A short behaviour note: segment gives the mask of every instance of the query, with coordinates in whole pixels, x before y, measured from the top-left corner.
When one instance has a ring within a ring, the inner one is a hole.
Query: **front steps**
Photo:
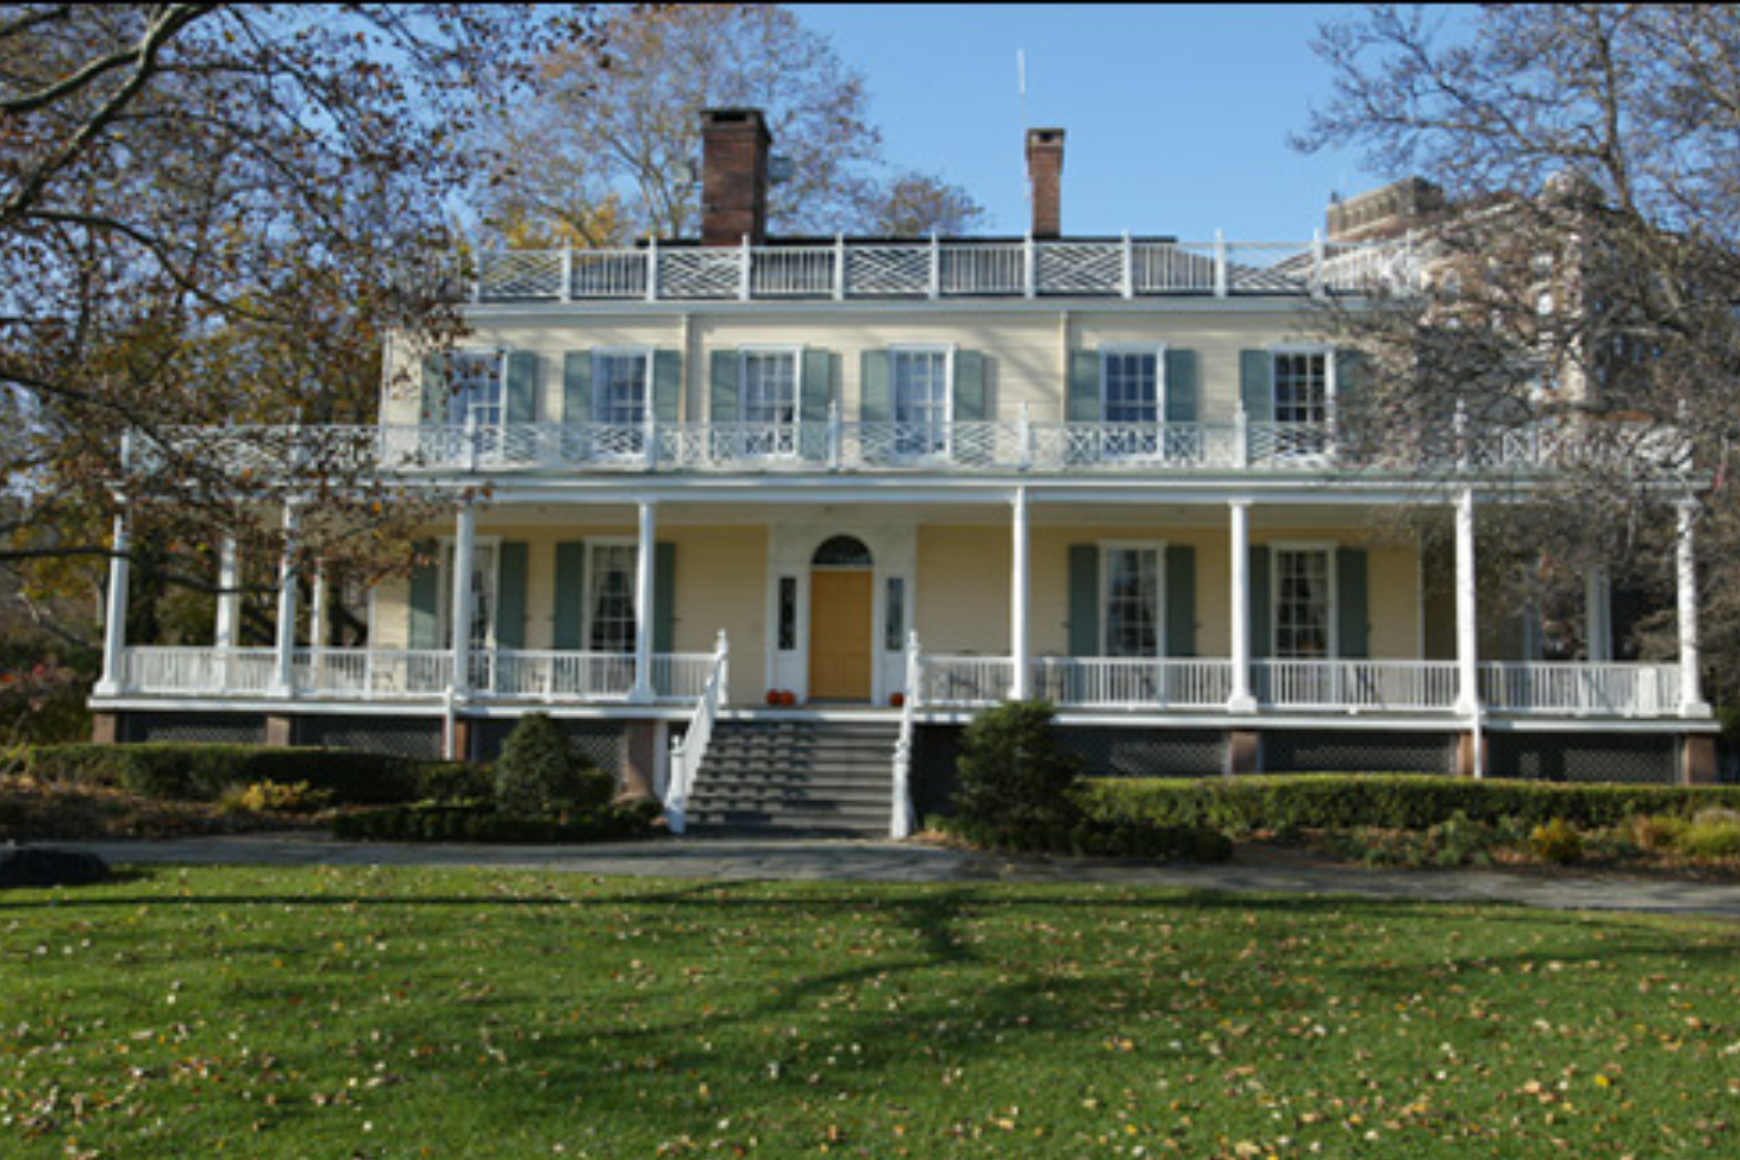
[[[755,832],[826,836],[887,837],[891,813],[893,754],[899,731],[898,723],[774,719],[718,722],[689,796],[686,823],[690,833]]]

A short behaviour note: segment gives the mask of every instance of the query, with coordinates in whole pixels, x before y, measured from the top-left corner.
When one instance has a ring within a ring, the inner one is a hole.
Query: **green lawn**
[[[9,1157],[937,1156],[1444,1157],[1736,1155],[1740,1139],[1740,927],[1501,909],[1209,896],[1127,889],[695,884],[508,872],[166,870],[98,889],[0,893],[0,1154]]]

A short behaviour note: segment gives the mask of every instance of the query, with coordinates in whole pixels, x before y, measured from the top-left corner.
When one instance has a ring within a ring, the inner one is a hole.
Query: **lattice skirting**
[[[1486,738],[1490,753],[1489,767],[1493,776],[1572,782],[1598,782],[1644,784],[1673,784],[1678,778],[1679,737],[1646,735],[1639,736],[1529,733],[1490,733]]]
[[[265,715],[224,713],[169,713],[129,712],[123,717],[121,740],[130,743],[263,744],[267,741]]]
[[[626,764],[626,734],[623,723],[557,719],[578,756],[585,762],[609,773],[621,781]],[[486,719],[475,723],[472,730],[471,760],[492,761],[498,758],[517,721],[512,719]]]
[[[1227,733],[1217,730],[1098,727],[1068,727],[1060,730],[1063,748],[1084,758],[1087,775],[1100,778],[1183,777],[1221,776],[1226,768]]]
[[[1273,730],[1261,733],[1261,771],[1268,774],[1374,772],[1444,774],[1454,773],[1457,735],[1452,733],[1365,733],[1346,731]]]
[[[303,746],[340,748],[390,754],[419,759],[440,759],[444,751],[444,726],[441,718],[346,717],[340,716],[310,715],[296,719],[295,742]]]

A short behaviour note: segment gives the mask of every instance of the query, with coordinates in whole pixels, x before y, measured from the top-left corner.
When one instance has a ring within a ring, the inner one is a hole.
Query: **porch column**
[[[280,557],[273,690],[277,696],[292,696],[294,691],[294,657],[298,603],[296,590],[297,578],[295,563],[296,536],[299,523],[299,511],[295,502],[286,502],[283,516],[284,546]]]
[[[1009,697],[1014,700],[1024,700],[1031,696],[1030,647],[1028,631],[1030,595],[1029,520],[1027,489],[1022,486],[1014,491],[1012,534],[1011,653],[1013,671]]]
[[[1230,501],[1230,526],[1232,598],[1231,619],[1231,690],[1227,709],[1234,713],[1251,713],[1257,710],[1257,702],[1252,692],[1251,675],[1252,651],[1250,608],[1251,597],[1249,525],[1249,500],[1238,499]]]
[[[233,536],[225,536],[220,545],[217,583],[219,588],[214,629],[214,644],[217,649],[227,651],[237,647],[240,609],[238,544]]]
[[[655,698],[653,675],[653,614],[655,599],[656,503],[642,500],[639,505],[639,536],[636,569],[635,625],[635,679],[629,698],[633,703],[651,703]]]
[[[329,613],[329,592],[327,572],[324,561],[318,561],[315,566],[312,588],[310,623],[310,647],[317,657],[325,649],[327,624]]]
[[[112,696],[120,691],[124,660],[130,579],[129,542],[130,523],[128,514],[124,508],[115,518],[112,537],[109,577],[105,606],[105,631],[102,675],[93,692],[101,696]]]
[[[473,582],[476,524],[476,509],[470,502],[462,502],[457,510],[455,543],[450,647],[452,651],[450,687],[457,698],[464,698],[470,689],[470,657],[474,599]]]
[[[1477,590],[1474,494],[1472,488],[1465,488],[1457,495],[1455,517],[1455,577],[1458,692],[1456,713],[1473,717],[1479,712]]]
[[[1586,653],[1590,663],[1607,663],[1614,659],[1611,617],[1611,591],[1609,574],[1604,566],[1591,565],[1585,575]]]
[[[1696,500],[1684,500],[1678,506],[1677,551],[1677,571],[1678,621],[1680,648],[1680,713],[1686,717],[1709,717],[1712,711],[1702,695],[1700,668],[1695,540]]]

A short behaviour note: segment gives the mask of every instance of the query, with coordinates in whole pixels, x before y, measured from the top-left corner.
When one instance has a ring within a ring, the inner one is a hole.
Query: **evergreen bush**
[[[1084,768],[1080,759],[1061,750],[1053,724],[1053,707],[1045,701],[1007,702],[976,717],[963,733],[954,802],[963,819],[990,826],[1020,830],[1071,829],[1081,818],[1076,794]]]

